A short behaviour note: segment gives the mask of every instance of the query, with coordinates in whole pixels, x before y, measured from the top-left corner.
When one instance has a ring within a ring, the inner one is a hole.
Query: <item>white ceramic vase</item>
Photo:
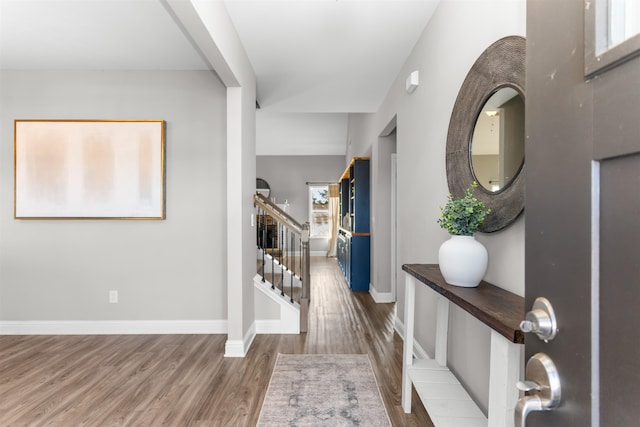
[[[444,242],[439,249],[439,266],[445,281],[449,284],[464,287],[476,287],[483,278],[486,273],[488,262],[488,253],[484,245],[476,240],[474,236],[458,236],[452,235],[450,239]]]

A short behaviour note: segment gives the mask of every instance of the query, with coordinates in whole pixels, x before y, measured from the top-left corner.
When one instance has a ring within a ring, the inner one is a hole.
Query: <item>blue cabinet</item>
[[[370,193],[369,158],[353,158],[340,179],[340,207],[341,223],[338,229],[337,256],[340,267],[351,290],[356,291],[368,291],[370,279]]]
[[[351,237],[344,229],[340,229],[338,234],[337,247],[337,255],[338,261],[342,271],[345,278],[350,278],[350,251]]]
[[[369,291],[370,265],[370,235],[353,235],[344,229],[340,229],[338,235],[337,257],[340,267],[351,290],[356,291]]]

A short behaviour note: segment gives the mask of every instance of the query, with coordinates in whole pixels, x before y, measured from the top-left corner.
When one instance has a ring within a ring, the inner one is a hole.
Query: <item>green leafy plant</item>
[[[441,207],[442,215],[437,221],[439,225],[453,235],[468,236],[472,236],[479,228],[483,223],[487,214],[492,211],[485,208],[485,204],[473,196],[473,190],[477,189],[478,184],[474,181],[465,191],[464,197],[456,199],[450,193],[445,207]]]

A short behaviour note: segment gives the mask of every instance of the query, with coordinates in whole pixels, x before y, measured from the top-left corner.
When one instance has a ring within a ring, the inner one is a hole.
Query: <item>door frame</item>
[[[397,261],[397,153],[391,153],[391,183],[390,187],[391,207],[390,234],[391,254],[391,266],[390,270],[391,278],[391,292],[393,301],[397,301],[397,272],[398,268]]]

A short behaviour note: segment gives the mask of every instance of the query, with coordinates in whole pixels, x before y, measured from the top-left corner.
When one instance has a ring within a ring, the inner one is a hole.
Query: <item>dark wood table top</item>
[[[524,344],[524,334],[518,326],[525,316],[524,303],[524,298],[505,290],[485,281],[481,281],[477,288],[468,288],[451,285],[446,283],[437,264],[404,264],[402,269],[414,277],[454,303],[514,343]]]

